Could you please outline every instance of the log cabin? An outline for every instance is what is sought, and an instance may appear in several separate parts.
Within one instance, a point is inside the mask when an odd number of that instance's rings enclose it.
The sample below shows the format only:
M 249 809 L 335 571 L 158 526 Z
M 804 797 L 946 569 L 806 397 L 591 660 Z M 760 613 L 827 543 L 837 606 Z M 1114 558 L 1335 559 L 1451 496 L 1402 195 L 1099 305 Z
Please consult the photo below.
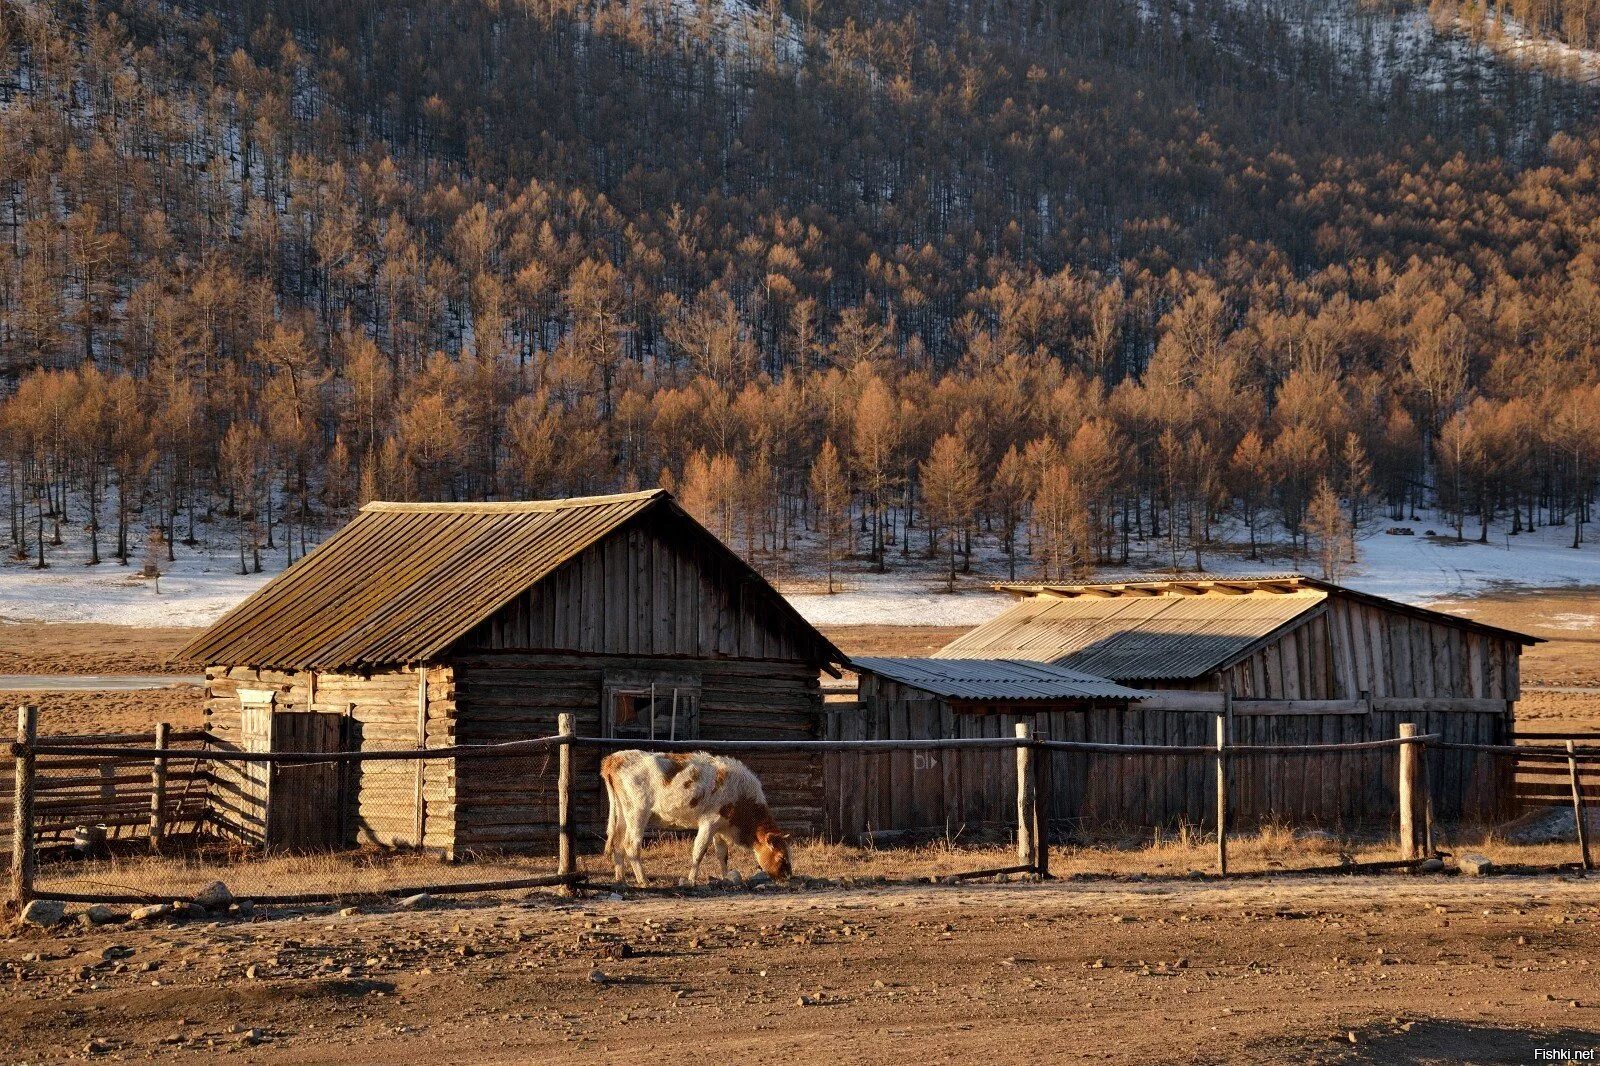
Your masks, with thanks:
M 559 712 L 575 713 L 580 734 L 642 739 L 816 739 L 822 672 L 836 672 L 845 657 L 746 562 L 686 513 L 666 491 L 657 490 L 578 499 L 488 503 L 370 503 L 344 528 L 224 616 L 179 655 L 206 667 L 206 731 L 214 749 L 294 752 L 397 750 L 487 744 L 553 735 Z M 404 760 L 308 765 L 216 763 L 210 790 L 214 828 L 225 835 L 287 849 L 366 844 L 424 848 L 447 855 L 549 846 L 555 823 L 554 755 L 542 752 L 517 758 Z M 815 760 L 753 759 L 780 821 L 804 833 L 820 829 L 821 771 Z M 575 752 L 580 831 L 597 840 L 606 814 L 593 751 Z
M 1509 744 L 1520 690 L 1519 655 L 1539 639 L 1441 611 L 1413 606 L 1297 574 L 1270 577 L 1135 581 L 1095 584 L 1008 584 L 996 586 L 1018 598 L 1010 608 L 934 653 L 937 659 L 1023 660 L 1065 667 L 1145 690 L 1150 698 L 1118 708 L 1098 708 L 1038 725 L 1058 739 L 1180 745 L 1212 744 L 1216 715 L 1223 714 L 1230 742 L 1242 744 L 1305 744 L 1394 738 L 1402 721 L 1455 742 Z M 1364 824 L 1384 821 L 1394 812 L 1393 755 L 1379 752 L 1317 757 L 1265 756 L 1238 759 L 1235 808 L 1243 820 Z M 1214 781 L 1204 759 L 1113 759 L 1073 755 L 1062 759 L 1058 816 L 1069 821 L 1150 825 L 1173 824 L 1205 812 Z M 1470 752 L 1434 749 L 1429 768 L 1437 818 L 1444 821 L 1489 821 L 1506 814 L 1510 789 L 1510 761 Z

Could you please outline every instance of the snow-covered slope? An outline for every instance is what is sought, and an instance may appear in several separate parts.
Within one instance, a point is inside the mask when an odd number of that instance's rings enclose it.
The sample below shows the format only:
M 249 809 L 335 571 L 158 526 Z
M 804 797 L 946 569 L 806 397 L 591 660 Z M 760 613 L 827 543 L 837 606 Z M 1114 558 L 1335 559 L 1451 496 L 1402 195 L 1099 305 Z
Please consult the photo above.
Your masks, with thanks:
M 12 559 L 0 564 L 0 621 L 93 622 L 140 626 L 198 626 L 210 623 L 283 567 L 281 551 L 264 556 L 267 573 L 240 576 L 236 556 L 225 549 L 178 549 L 179 559 L 161 576 L 159 595 L 135 565 L 121 567 L 112 560 L 90 568 L 81 542 L 70 539 L 65 547 L 51 550 L 51 568 L 41 571 Z M 1573 586 L 1600 587 L 1600 540 L 1571 549 L 1572 527 L 1548 527 L 1512 538 L 1497 524 L 1485 545 L 1473 540 L 1457 543 L 1446 526 L 1433 519 L 1402 524 L 1415 532 L 1411 537 L 1384 533 L 1394 523 L 1374 521 L 1359 541 L 1359 562 L 1340 578 L 1345 585 L 1417 605 L 1466 597 L 1497 587 L 1535 588 Z M 1011 598 L 988 587 L 1005 576 L 1004 566 L 992 546 L 979 560 L 980 572 L 961 577 L 956 595 L 948 592 L 938 561 L 892 558 L 888 574 L 852 572 L 841 575 L 842 591 L 827 595 L 824 582 L 814 572 L 777 583 L 805 617 L 821 625 L 859 624 L 969 626 L 982 623 L 1002 610 Z M 1219 576 L 1279 573 L 1296 568 L 1315 575 L 1315 562 L 1278 555 L 1251 562 L 1236 551 L 1212 551 L 1206 558 L 1207 571 Z M 1096 580 L 1117 580 L 1158 572 L 1164 560 L 1151 553 L 1137 569 L 1099 571 Z M 1574 618 L 1575 629 L 1592 627 L 1593 619 Z M 1222 533 L 1237 542 L 1237 530 Z

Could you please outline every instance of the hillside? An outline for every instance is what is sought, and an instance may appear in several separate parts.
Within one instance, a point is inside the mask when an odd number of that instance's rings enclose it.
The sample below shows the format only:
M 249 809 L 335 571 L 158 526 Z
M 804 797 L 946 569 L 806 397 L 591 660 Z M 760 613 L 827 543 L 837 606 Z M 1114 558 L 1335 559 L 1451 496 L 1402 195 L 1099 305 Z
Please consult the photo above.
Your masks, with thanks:
M 1183 567 L 1204 566 L 1219 538 L 1339 563 L 1353 526 L 1436 506 L 1453 533 L 1524 531 L 1583 543 L 1600 455 L 1590 427 L 1600 389 L 1600 206 L 1595 86 L 1444 31 L 1411 9 L 1238 0 L 1140 0 L 1126 3 L 674 2 L 506 4 L 482 0 L 341 3 L 0 0 L 0 414 L 11 549 L 19 564 L 76 564 L 74 527 L 88 530 L 87 562 L 227 544 L 241 571 L 289 563 L 366 499 L 549 496 L 663 483 L 772 572 L 822 573 L 842 563 L 961 570 L 978 558 L 1049 577 L 1135 564 L 1138 544 Z

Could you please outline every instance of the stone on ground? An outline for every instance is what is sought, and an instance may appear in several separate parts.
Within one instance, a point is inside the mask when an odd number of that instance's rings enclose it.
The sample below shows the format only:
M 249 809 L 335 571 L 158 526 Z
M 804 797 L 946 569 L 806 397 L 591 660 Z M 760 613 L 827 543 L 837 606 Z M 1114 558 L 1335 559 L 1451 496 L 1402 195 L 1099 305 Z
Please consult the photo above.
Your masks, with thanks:
M 1494 868 L 1493 862 L 1487 857 L 1478 853 L 1468 853 L 1458 857 L 1457 862 L 1458 869 L 1464 874 L 1471 876 L 1483 876 L 1492 872 Z
M 36 899 L 29 902 L 20 916 L 23 923 L 42 928 L 50 928 L 61 922 L 65 914 L 66 905 L 61 901 L 42 899 Z
M 213 881 L 202 888 L 193 896 L 193 902 L 208 910 L 225 910 L 234 900 L 234 896 L 224 883 L 220 881 Z

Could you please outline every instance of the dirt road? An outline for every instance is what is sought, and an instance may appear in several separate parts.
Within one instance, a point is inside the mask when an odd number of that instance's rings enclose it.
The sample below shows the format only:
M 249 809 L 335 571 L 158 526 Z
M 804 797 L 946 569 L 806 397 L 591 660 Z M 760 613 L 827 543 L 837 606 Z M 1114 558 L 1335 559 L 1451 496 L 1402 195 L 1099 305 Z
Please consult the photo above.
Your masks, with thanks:
M 750 890 L 709 896 L 456 904 L 418 912 L 310 913 L 209 926 L 118 927 L 20 935 L 0 944 L 0 1059 L 54 1062 L 86 1054 L 140 1058 L 292 1063 L 651 1061 L 713 1052 L 715 1061 L 925 1061 L 1532 1062 L 1534 1047 L 1600 1048 L 1600 882 L 1555 878 L 1388 878 L 1261 882 L 1117 881 L 820 891 Z

